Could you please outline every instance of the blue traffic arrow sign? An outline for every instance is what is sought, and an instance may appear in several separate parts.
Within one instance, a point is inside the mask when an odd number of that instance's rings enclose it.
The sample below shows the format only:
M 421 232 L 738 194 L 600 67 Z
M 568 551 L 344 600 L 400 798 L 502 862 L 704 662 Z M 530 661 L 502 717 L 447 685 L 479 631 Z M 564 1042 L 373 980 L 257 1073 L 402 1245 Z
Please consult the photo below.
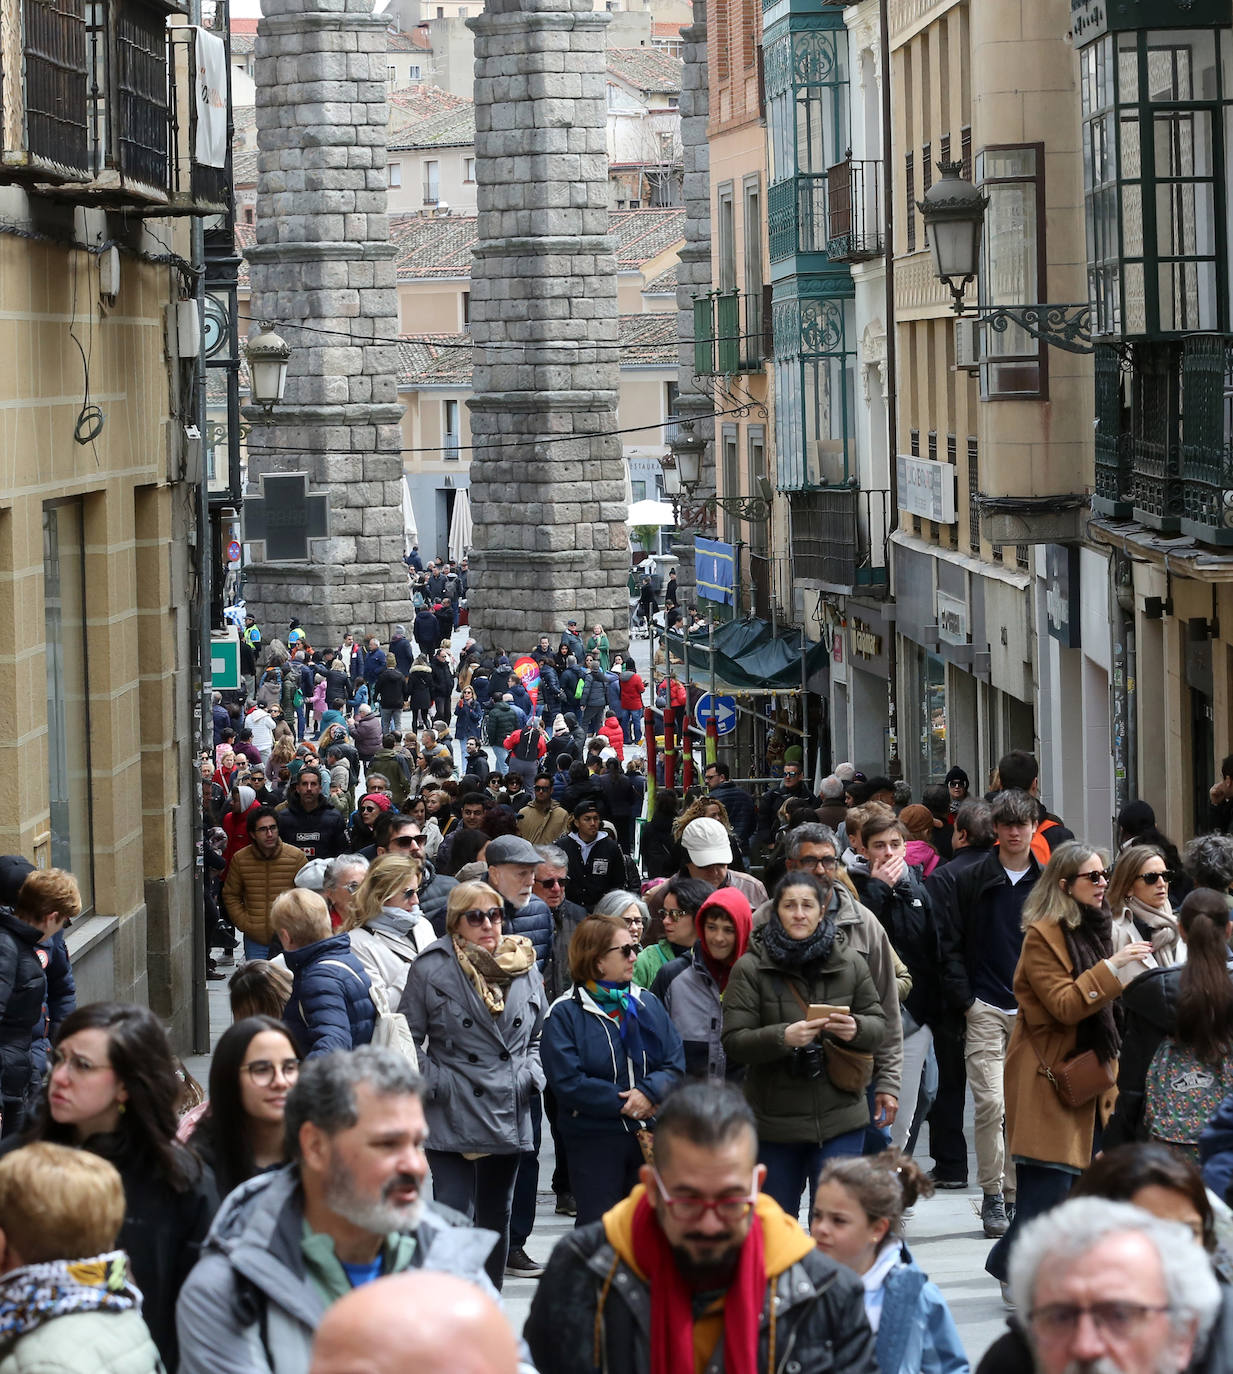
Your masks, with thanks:
M 722 736 L 735 730 L 737 721 L 737 710 L 734 696 L 716 695 L 713 697 L 717 733 Z M 709 724 L 712 706 L 712 694 L 706 693 L 698 699 L 695 714 L 695 719 L 698 726 L 703 729 Z

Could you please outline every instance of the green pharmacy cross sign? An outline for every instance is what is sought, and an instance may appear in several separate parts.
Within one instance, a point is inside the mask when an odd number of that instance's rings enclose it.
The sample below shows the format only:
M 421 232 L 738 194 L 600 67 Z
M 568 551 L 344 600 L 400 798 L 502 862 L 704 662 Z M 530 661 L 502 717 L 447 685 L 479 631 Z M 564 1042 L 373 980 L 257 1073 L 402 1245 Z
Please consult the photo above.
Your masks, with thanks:
M 309 541 L 329 536 L 329 496 L 327 492 L 309 493 L 307 472 L 281 474 L 263 474 L 260 479 L 260 493 L 245 495 L 242 514 L 243 538 L 246 542 L 265 544 L 265 562 L 309 562 Z

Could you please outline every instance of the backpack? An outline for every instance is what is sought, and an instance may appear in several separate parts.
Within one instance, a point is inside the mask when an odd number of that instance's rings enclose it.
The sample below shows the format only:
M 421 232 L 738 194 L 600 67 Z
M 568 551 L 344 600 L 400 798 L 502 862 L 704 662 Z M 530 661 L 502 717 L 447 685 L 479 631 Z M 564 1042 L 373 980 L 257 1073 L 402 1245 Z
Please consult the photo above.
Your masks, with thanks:
M 585 685 L 585 678 L 580 676 L 575 687 L 574 696 L 575 701 L 580 702 L 584 693 Z
M 526 761 L 538 759 L 538 746 L 540 735 L 539 729 L 529 723 L 522 731 L 513 752 L 516 758 Z
M 1146 1076 L 1144 1094 L 1144 1124 L 1149 1137 L 1173 1145 L 1196 1147 L 1203 1130 L 1215 1115 L 1222 1101 L 1233 1089 L 1233 1075 L 1226 1057 L 1215 1065 L 1203 1064 L 1193 1050 L 1166 1036 L 1154 1054 Z
M 391 1010 L 384 988 L 369 979 L 369 995 L 376 1013 L 371 1045 L 391 1050 L 405 1058 L 413 1069 L 418 1071 L 418 1052 L 405 1015 L 400 1011 Z M 321 963 L 343 968 L 358 978 L 361 976 L 353 968 L 339 960 L 325 960 Z

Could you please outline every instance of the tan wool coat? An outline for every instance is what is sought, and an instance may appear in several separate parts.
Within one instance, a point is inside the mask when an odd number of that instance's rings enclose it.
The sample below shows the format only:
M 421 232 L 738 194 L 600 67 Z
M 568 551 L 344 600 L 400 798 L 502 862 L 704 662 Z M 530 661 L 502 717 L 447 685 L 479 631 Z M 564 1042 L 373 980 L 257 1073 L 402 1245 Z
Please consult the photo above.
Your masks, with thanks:
M 1078 1022 L 1098 1012 L 1121 995 L 1122 983 L 1104 959 L 1076 978 L 1061 925 L 1037 923 L 1027 929 L 1012 985 L 1019 1007 L 1003 1070 L 1008 1148 L 1013 1156 L 1085 1169 L 1091 1160 L 1096 1114 L 1099 1109 L 1102 1126 L 1109 1118 L 1116 1096 L 1115 1089 L 1080 1108 L 1067 1107 L 1044 1075 L 1036 1050 L 1051 1068 L 1067 1058 L 1076 1048 Z

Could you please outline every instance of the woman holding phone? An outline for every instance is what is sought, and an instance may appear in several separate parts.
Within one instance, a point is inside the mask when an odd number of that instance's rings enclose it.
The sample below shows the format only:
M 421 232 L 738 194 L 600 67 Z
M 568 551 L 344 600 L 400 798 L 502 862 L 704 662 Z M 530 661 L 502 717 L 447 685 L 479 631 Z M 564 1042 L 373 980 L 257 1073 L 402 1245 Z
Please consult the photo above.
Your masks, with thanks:
M 864 1093 L 872 1073 L 872 1054 L 885 1035 L 885 1016 L 864 959 L 837 940 L 836 915 L 829 909 L 831 882 L 798 870 L 787 875 L 775 889 L 769 921 L 754 933 L 749 950 L 733 966 L 723 997 L 723 1048 L 729 1063 L 745 1066 L 744 1089 L 758 1123 L 759 1161 L 768 1168 L 764 1189 L 792 1216 L 798 1218 L 806 1182 L 813 1197 L 824 1159 L 861 1153 L 870 1114 Z

